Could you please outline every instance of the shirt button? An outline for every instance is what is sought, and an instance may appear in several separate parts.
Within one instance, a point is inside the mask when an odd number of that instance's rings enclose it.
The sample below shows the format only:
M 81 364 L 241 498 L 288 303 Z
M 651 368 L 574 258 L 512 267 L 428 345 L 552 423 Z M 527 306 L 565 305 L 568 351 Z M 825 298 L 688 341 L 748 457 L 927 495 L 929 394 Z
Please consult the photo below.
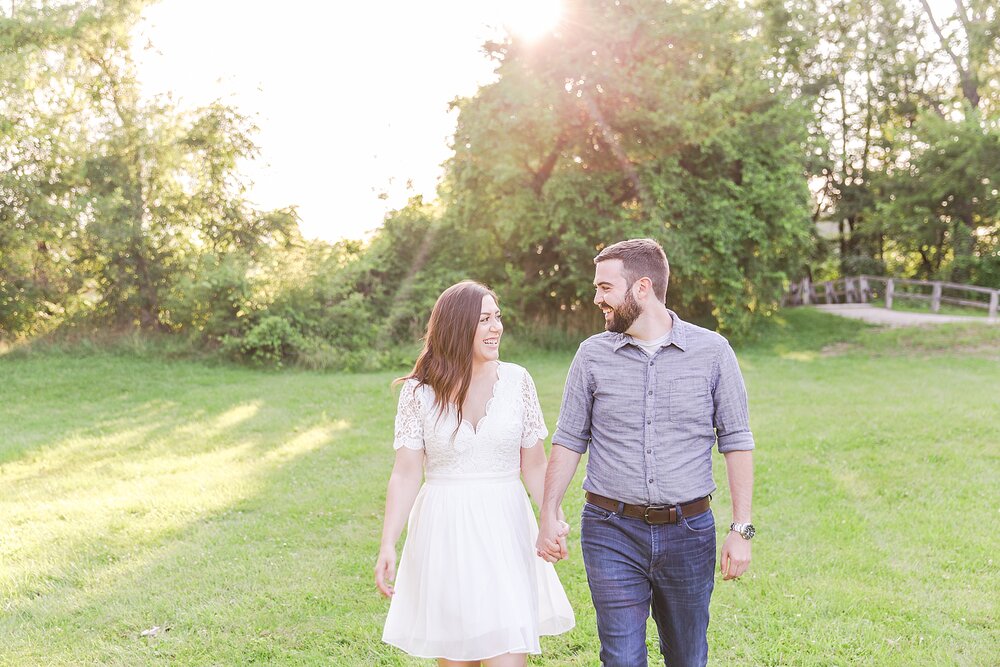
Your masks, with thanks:
M 653 392 L 652 391 L 648 391 L 648 395 L 651 396 L 653 395 Z
M 650 366 L 654 366 L 654 362 L 652 361 L 650 361 L 649 364 Z
M 654 481 L 651 477 L 648 481 L 649 483 L 653 483 Z
M 647 420 L 647 425 L 650 425 L 651 424 L 651 420 Z
M 651 453 L 652 451 L 651 449 L 647 449 L 646 451 L 647 453 Z

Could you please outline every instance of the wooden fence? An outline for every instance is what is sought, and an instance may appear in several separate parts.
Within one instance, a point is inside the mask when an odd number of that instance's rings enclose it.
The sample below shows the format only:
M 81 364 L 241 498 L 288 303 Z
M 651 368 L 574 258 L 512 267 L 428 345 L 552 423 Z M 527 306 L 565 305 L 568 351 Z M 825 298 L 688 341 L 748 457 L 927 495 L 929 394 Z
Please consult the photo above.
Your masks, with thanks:
M 891 309 L 894 301 L 906 299 L 929 302 L 931 312 L 939 312 L 942 303 L 986 309 L 991 320 L 997 318 L 1000 299 L 1000 290 L 991 288 L 938 281 L 914 280 L 861 275 L 813 284 L 807 279 L 791 285 L 784 299 L 784 305 L 792 306 L 825 303 L 865 303 L 881 298 L 885 300 L 885 307 Z

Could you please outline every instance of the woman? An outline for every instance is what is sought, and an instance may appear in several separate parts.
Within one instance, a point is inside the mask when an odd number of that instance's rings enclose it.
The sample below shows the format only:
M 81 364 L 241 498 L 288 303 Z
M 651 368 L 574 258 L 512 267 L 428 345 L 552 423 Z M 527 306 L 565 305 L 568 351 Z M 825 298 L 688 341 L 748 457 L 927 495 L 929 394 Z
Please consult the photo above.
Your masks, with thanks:
M 375 572 L 377 586 L 391 601 L 382 640 L 418 657 L 437 658 L 440 665 L 524 666 L 528 653 L 540 653 L 539 635 L 561 634 L 574 626 L 573 612 L 551 564 L 535 555 L 537 528 L 525 485 L 537 503 L 541 502 L 546 461 L 542 442 L 547 434 L 533 382 L 523 367 L 499 361 L 499 344 L 503 329 L 496 294 L 476 282 L 461 282 L 443 291 L 432 310 L 422 350 L 411 373 L 396 382 L 402 382 L 395 431 L 396 458 L 388 486 L 382 541 Z M 409 515 L 407 537 L 394 587 L 396 544 Z M 420 486 L 425 467 L 426 483 Z

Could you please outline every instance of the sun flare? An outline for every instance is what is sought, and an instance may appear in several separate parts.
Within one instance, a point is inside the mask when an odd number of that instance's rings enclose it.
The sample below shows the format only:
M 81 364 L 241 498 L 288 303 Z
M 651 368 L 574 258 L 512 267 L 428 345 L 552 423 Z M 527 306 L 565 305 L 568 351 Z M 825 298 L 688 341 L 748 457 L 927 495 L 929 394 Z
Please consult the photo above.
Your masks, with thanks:
M 561 0 L 516 0 L 508 3 L 505 8 L 504 26 L 512 36 L 529 41 L 534 41 L 542 37 L 553 29 L 557 25 L 561 15 Z

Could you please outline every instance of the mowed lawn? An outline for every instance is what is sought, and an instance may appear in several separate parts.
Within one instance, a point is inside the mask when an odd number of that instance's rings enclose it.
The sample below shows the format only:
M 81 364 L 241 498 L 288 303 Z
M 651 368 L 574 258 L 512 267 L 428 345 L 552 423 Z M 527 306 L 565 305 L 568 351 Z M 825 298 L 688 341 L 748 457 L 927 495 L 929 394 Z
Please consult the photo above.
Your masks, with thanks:
M 0 665 L 403 665 L 432 663 L 410 659 L 379 642 L 388 602 L 377 595 L 371 574 L 379 539 L 386 480 L 392 464 L 393 373 L 355 375 L 264 371 L 110 355 L 50 353 L 0 357 Z M 1000 327 L 969 325 L 879 333 L 819 312 L 795 311 L 783 314 L 760 340 L 737 348 L 751 395 L 752 422 L 758 445 L 753 517 L 758 530 L 750 573 L 737 582 L 717 581 L 709 633 L 712 665 L 997 665 L 1000 652 L 1000 567 Z M 598 641 L 582 563 L 574 536 L 570 559 L 557 567 L 577 614 L 578 628 L 562 636 L 545 638 L 536 665 L 597 665 Z M 532 371 L 552 430 L 570 353 L 506 354 Z M 718 455 L 716 507 L 720 539 L 731 518 L 723 465 Z M 565 503 L 571 517 L 580 511 L 582 468 Z M 651 663 L 659 656 L 650 630 Z

